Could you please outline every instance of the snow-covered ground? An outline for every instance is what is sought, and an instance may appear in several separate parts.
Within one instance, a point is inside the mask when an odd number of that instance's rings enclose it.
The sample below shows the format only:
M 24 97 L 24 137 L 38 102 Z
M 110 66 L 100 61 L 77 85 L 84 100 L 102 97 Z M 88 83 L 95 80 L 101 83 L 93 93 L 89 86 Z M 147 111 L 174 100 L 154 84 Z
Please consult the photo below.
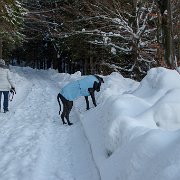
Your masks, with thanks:
M 155 68 L 150 70 L 147 75 L 140 83 L 123 77 L 117 73 L 112 73 L 111 75 L 103 77 L 105 82 L 100 92 L 96 93 L 97 105 L 96 109 L 91 102 L 90 104 L 91 110 L 85 111 L 85 101 L 83 97 L 76 100 L 70 115 L 70 119 L 74 124 L 71 126 L 63 125 L 58 114 L 59 109 L 56 97 L 61 87 L 70 81 L 80 78 L 81 74 L 78 72 L 72 75 L 66 74 L 60 74 L 53 70 L 34 70 L 30 68 L 16 67 L 11 67 L 12 75 L 16 85 L 17 93 L 10 105 L 10 111 L 5 114 L 0 112 L 0 180 L 109 180 L 180 180 L 180 84 L 180 74 L 176 71 L 163 68 Z

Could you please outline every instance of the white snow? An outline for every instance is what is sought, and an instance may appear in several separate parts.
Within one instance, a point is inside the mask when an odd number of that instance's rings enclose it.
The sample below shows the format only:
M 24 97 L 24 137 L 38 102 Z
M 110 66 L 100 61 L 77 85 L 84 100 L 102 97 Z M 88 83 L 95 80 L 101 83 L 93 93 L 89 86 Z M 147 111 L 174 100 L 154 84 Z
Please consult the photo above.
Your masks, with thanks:
M 116 49 L 113 47 L 111 47 L 111 53 L 115 55 L 116 55 Z
M 62 86 L 69 82 L 81 78 L 80 72 L 71 75 L 63 73 L 61 75 L 54 70 L 34 70 L 30 68 L 16 67 L 11 67 L 12 75 L 15 81 L 17 93 L 14 98 L 9 107 L 10 111 L 5 114 L 0 112 L 0 180 L 110 180 L 180 180 L 180 142 L 180 77 L 178 72 L 160 67 L 151 69 L 143 80 L 139 82 L 126 78 L 117 73 L 113 73 L 108 76 L 104 76 L 104 83 L 100 92 L 95 94 L 98 106 L 94 107 L 90 99 L 90 110 L 86 111 L 84 98 L 81 97 L 75 101 L 70 115 L 70 119 L 74 124 L 70 126 L 63 125 L 58 114 L 59 109 L 56 97 Z

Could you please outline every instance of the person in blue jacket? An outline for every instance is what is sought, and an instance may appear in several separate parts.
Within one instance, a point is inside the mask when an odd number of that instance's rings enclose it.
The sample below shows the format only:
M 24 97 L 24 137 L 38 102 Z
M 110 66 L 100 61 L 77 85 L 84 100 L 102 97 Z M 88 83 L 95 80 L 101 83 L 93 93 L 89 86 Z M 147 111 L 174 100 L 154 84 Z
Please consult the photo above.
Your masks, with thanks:
M 104 83 L 103 78 L 100 77 L 96 75 L 88 75 L 90 76 L 85 76 L 85 77 L 79 80 L 71 82 L 62 88 L 60 92 L 57 97 L 60 108 L 59 114 L 60 114 L 61 108 L 60 102 L 59 100 L 60 98 L 63 104 L 63 111 L 61 115 L 61 118 L 63 122 L 63 124 L 66 124 L 64 120 L 64 116 L 67 119 L 68 125 L 72 125 L 72 124 L 69 120 L 69 115 L 73 105 L 73 101 L 78 98 L 78 97 L 83 96 L 85 97 L 87 108 L 85 109 L 89 110 L 89 105 L 88 96 L 91 96 L 94 106 L 97 106 L 94 94 L 94 91 L 100 92 L 101 83 Z

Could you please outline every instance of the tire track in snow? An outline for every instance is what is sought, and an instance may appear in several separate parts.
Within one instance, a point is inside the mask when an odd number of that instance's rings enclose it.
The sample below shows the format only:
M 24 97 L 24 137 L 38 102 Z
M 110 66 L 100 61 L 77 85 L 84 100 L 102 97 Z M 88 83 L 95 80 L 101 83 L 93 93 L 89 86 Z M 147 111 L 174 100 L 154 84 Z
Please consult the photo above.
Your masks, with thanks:
M 32 86 L 26 89 L 22 96 L 17 95 L 20 97 L 13 102 L 16 106 L 14 112 L 10 112 L 4 116 L 4 123 L 0 130 L 6 129 L 0 134 L 1 141 L 0 142 L 0 174 L 1 180 L 69 180 L 100 180 L 99 175 L 92 159 L 92 155 L 87 140 L 84 135 L 83 129 L 79 121 L 79 119 L 72 111 L 73 117 L 71 114 L 72 121 L 77 123 L 70 127 L 62 125 L 58 112 L 59 109 L 56 97 L 59 90 L 55 81 L 52 81 L 40 73 L 38 72 L 32 73 L 28 71 L 25 74 L 26 78 L 30 81 Z

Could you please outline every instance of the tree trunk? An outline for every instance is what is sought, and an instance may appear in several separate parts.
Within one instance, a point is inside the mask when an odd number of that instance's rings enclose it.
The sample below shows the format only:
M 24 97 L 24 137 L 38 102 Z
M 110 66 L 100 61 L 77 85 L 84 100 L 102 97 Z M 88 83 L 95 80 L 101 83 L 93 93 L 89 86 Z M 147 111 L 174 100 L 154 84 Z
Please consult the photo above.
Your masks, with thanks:
M 174 61 L 173 44 L 173 39 L 172 28 L 171 5 L 171 1 L 169 0 L 165 0 L 164 3 L 164 7 L 165 11 L 163 12 L 162 23 L 163 40 L 164 50 L 164 58 L 165 62 L 169 67 L 174 68 Z M 166 11 L 168 12 L 165 12 Z
M 162 25 L 160 13 L 158 13 L 158 17 L 157 32 L 157 41 L 158 45 L 157 50 L 157 59 L 158 65 L 163 66 L 165 66 L 163 57 L 163 53 L 162 40 L 161 36 L 162 32 L 162 26 L 160 25 Z
M 169 27 L 170 40 L 169 44 L 170 42 L 170 55 L 169 60 L 171 63 L 171 68 L 174 69 L 175 67 L 175 61 L 174 46 L 175 48 L 174 43 L 174 38 L 173 27 L 172 18 L 173 20 L 172 15 L 172 7 L 171 0 L 168 0 L 168 8 L 169 16 L 168 20 L 170 21 L 168 21 Z
M 178 66 L 180 63 L 180 29 L 178 29 L 178 43 L 177 47 L 178 45 L 177 50 L 178 48 L 177 58 Z
M 87 58 L 85 58 L 84 63 L 84 74 L 86 75 L 88 71 L 88 62 Z
M 3 46 L 2 41 L 3 43 L 2 38 L 1 36 L 0 39 L 0 59 L 2 59 L 2 52 Z
M 93 57 L 90 53 L 89 61 L 90 65 L 89 63 L 90 69 L 90 73 L 93 74 L 94 74 L 94 64 Z M 92 49 L 92 45 L 90 43 L 90 52 L 94 51 Z
M 90 70 L 91 74 L 94 74 L 94 65 L 93 58 L 94 57 L 90 56 Z
M 57 58 L 55 56 L 53 59 L 53 69 L 56 69 L 54 70 L 58 69 L 58 65 Z

